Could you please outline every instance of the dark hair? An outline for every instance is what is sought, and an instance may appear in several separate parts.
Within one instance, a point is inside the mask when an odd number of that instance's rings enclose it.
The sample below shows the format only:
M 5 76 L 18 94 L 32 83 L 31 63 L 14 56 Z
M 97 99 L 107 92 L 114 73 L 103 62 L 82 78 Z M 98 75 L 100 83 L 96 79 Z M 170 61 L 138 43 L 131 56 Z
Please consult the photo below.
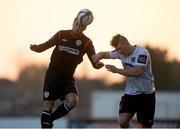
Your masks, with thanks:
M 127 38 L 119 34 L 117 34 L 114 36 L 113 37 L 111 41 L 111 46 L 116 47 L 118 47 L 116 46 L 120 43 L 128 43 L 129 44 L 128 40 L 126 39 Z
M 73 22 L 77 21 L 77 17 L 76 17 Z

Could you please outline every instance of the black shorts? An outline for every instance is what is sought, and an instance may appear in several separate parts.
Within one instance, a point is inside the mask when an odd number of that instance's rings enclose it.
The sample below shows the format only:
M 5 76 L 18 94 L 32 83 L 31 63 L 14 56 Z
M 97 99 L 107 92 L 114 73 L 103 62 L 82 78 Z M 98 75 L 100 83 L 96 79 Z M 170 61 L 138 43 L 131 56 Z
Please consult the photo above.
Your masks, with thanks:
M 155 110 L 155 104 L 156 102 L 155 93 L 151 93 L 153 94 L 143 94 L 133 95 L 129 95 L 125 94 L 121 99 L 119 109 L 119 113 L 130 113 L 133 117 L 136 112 L 137 114 L 137 121 L 142 124 L 146 126 L 151 126 L 153 125 Z
M 64 77 L 61 75 L 60 75 L 52 70 L 50 69 L 48 69 L 46 73 L 45 79 L 44 81 L 43 98 L 45 100 L 52 100 L 61 99 L 62 102 L 64 100 L 66 95 L 70 93 L 74 93 L 78 95 L 78 90 L 75 84 L 75 81 L 73 77 Z

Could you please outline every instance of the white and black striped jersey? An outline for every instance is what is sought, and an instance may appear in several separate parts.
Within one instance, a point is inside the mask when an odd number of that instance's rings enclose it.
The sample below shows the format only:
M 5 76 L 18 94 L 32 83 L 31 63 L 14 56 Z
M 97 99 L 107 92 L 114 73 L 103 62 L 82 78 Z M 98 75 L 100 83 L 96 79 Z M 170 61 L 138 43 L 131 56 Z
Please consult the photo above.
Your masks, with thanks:
M 124 68 L 125 69 L 130 70 L 134 68 L 136 66 L 141 66 L 145 68 L 145 71 L 141 74 L 139 76 L 133 77 L 126 77 L 126 81 L 125 92 L 126 94 L 135 95 L 143 93 L 148 94 L 150 94 L 154 92 L 155 90 L 154 81 L 154 77 L 152 73 L 151 62 L 151 58 L 149 53 L 146 49 L 142 47 L 136 46 L 135 50 L 129 55 L 128 56 L 124 56 L 117 51 L 116 50 L 112 51 L 109 52 L 109 54 L 110 58 L 115 59 L 120 59 Z

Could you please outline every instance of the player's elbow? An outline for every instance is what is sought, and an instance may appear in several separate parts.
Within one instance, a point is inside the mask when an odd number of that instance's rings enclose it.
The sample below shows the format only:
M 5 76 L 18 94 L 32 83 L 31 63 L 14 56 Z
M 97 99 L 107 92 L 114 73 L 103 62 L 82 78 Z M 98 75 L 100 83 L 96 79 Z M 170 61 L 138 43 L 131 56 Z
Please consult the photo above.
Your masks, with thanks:
M 143 72 L 144 74 L 144 70 L 146 70 L 142 67 L 138 68 L 137 68 L 133 70 L 129 71 L 128 72 L 128 76 L 131 77 L 137 77 L 141 75 Z
M 131 71 L 130 73 L 129 71 L 128 77 L 137 77 L 139 76 L 144 72 L 140 71 Z
M 135 73 L 132 73 L 128 74 L 128 77 L 137 77 L 141 74 Z

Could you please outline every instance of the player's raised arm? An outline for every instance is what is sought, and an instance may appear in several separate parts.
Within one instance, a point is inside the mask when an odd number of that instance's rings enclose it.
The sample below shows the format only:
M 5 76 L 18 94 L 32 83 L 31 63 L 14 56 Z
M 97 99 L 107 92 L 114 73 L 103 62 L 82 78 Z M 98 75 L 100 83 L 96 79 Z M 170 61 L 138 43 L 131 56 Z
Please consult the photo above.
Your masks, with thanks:
M 93 62 L 96 62 L 102 59 L 106 59 L 110 58 L 109 54 L 108 53 L 110 52 L 100 52 L 98 53 L 93 55 L 92 58 Z
M 54 46 L 55 45 L 49 42 L 45 42 L 45 43 L 37 45 L 38 44 L 30 44 L 30 49 L 33 51 L 38 52 L 42 52 Z
M 58 32 L 47 41 L 44 43 L 38 45 L 36 44 L 30 44 L 30 49 L 33 51 L 38 52 L 42 52 L 52 47 L 57 44 L 58 40 L 61 36 L 61 31 Z

